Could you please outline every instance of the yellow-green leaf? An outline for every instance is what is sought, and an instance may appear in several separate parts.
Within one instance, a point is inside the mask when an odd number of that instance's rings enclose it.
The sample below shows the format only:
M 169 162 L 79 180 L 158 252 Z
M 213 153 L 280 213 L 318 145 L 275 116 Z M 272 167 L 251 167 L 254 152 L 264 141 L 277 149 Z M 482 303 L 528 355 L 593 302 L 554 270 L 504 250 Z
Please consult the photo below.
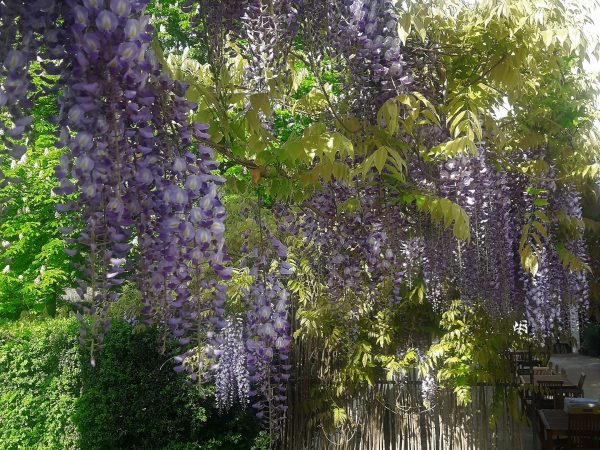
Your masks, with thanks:
M 379 148 L 378 148 L 373 155 L 373 159 L 374 165 L 380 173 L 383 169 L 387 160 L 388 156 L 388 152 L 387 147 L 383 146 Z

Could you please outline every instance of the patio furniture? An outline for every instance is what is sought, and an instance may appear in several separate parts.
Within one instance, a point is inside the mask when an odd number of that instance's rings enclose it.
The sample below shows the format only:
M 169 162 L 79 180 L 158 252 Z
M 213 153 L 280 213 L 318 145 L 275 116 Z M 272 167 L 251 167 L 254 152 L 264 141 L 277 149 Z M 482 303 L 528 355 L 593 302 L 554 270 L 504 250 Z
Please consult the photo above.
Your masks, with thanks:
M 564 409 L 565 398 L 583 398 L 583 391 L 576 386 L 566 386 L 553 386 L 551 389 L 553 397 L 554 405 L 554 409 Z
M 549 409 L 554 408 L 554 396 L 547 392 L 549 386 L 567 386 L 574 387 L 565 375 L 533 375 L 533 384 L 531 383 L 532 375 L 520 375 L 519 379 L 521 386 L 520 394 L 521 400 L 522 411 L 531 417 L 535 409 L 541 409 L 545 408 Z
M 508 353 L 508 358 L 510 362 L 512 371 L 517 375 L 530 373 L 532 366 L 546 366 L 539 359 L 534 357 L 530 351 L 513 351 Z
M 542 362 L 538 359 L 533 359 L 530 361 L 518 361 L 516 364 L 516 371 L 517 375 L 526 375 L 531 373 L 532 369 L 532 367 L 537 367 L 542 366 Z
M 575 397 L 571 398 L 565 397 L 563 410 L 568 413 L 576 414 L 579 413 L 591 413 L 600 414 L 600 400 L 595 399 L 591 398 L 579 397 L 580 398 Z
M 567 450 L 571 449 L 584 450 L 596 450 L 600 449 L 600 414 L 569 414 L 562 410 L 554 409 L 544 409 L 538 411 L 540 430 L 539 436 L 542 450 Z
M 542 409 L 537 412 L 540 426 L 539 435 L 542 450 L 553 450 L 554 448 L 555 439 L 563 438 L 567 435 L 569 423 L 568 414 L 562 410 L 548 409 Z
M 577 386 L 579 389 L 583 391 L 583 386 L 586 376 L 586 374 L 585 373 L 581 373 L 580 376 Z
M 582 413 L 584 414 L 568 414 L 567 449 L 596 450 L 600 449 L 600 414 Z
M 552 383 L 560 385 L 566 384 L 573 385 L 565 375 L 561 374 L 553 374 L 549 375 L 533 375 L 533 384 L 536 385 L 540 383 L 552 384 Z M 531 377 L 527 375 L 520 375 L 519 380 L 521 385 L 531 385 Z
M 541 382 L 534 386 L 533 395 L 533 405 L 536 410 L 545 409 L 551 409 L 555 408 L 555 398 L 559 390 L 563 388 L 563 381 L 550 381 L 548 382 Z

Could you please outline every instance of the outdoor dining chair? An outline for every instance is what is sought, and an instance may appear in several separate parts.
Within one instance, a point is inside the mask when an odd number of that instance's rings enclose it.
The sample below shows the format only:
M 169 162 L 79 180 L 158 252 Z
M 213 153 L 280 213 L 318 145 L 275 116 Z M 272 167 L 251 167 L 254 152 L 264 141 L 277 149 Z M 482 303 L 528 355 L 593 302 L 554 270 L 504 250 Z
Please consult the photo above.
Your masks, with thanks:
M 539 375 L 551 375 L 552 373 L 550 368 L 548 367 L 533 367 L 533 372 L 534 376 Z
M 600 414 L 593 414 L 585 413 L 583 414 L 569 414 L 568 429 L 567 449 L 590 450 L 596 450 L 600 449 Z
M 552 407 L 555 409 L 564 409 L 564 402 L 565 398 L 583 398 L 583 391 L 576 386 L 566 386 L 553 386 L 551 389 L 553 397 L 554 406 Z
M 538 383 L 533 392 L 533 406 L 535 410 L 546 409 L 554 409 L 555 395 L 555 391 L 563 387 L 563 381 L 544 381 Z
M 586 376 L 586 374 L 585 373 L 581 373 L 580 376 L 577 386 L 579 389 L 583 391 L 583 387 Z

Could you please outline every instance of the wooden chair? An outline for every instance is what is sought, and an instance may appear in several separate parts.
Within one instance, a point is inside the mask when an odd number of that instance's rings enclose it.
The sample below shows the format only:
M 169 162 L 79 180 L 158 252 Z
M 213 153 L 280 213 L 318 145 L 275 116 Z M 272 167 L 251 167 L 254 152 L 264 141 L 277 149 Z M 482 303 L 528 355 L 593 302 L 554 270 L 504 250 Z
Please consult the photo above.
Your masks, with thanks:
M 533 359 L 529 361 L 518 361 L 516 364 L 516 373 L 517 377 L 520 375 L 531 375 L 533 366 L 535 372 L 535 367 L 541 366 L 541 361 L 538 359 Z
M 549 367 L 533 367 L 533 372 L 534 376 L 539 375 L 551 375 L 552 373 Z
M 514 383 L 518 384 L 520 375 L 526 375 L 531 373 L 530 369 L 531 365 L 539 365 L 534 363 L 530 360 L 531 356 L 531 353 L 527 351 L 512 351 L 507 354 L 511 370 L 514 376 Z
M 550 365 L 550 361 L 552 354 L 552 352 L 548 350 L 543 353 L 542 353 L 539 366 L 548 366 Z
M 564 409 L 564 398 L 583 398 L 583 391 L 576 386 L 554 386 L 550 389 L 552 390 L 554 404 L 553 405 L 553 409 Z
M 592 450 L 596 450 L 600 449 L 600 414 L 569 414 L 567 449 Z
M 586 374 L 585 373 L 581 373 L 580 376 L 577 386 L 583 393 L 583 387 L 586 376 Z
M 545 382 L 540 382 L 534 387 L 533 396 L 533 405 L 534 409 L 538 410 L 543 409 L 554 409 L 555 392 L 563 387 L 563 381 L 543 381 Z M 564 397 L 563 400 L 564 403 Z

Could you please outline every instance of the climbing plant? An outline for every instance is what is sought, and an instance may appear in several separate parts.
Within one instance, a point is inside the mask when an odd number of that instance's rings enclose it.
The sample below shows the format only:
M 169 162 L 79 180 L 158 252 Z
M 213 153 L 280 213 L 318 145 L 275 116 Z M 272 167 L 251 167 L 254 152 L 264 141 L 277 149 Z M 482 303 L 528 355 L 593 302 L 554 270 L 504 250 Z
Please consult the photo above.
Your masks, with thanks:
M 127 280 L 135 282 L 142 304 L 140 321 L 157 324 L 180 344 L 174 370 L 189 373 L 191 380 L 215 379 L 217 405 L 225 410 L 237 402 L 250 405 L 273 436 L 283 429 L 288 407 L 288 384 L 307 345 L 323 350 L 318 371 L 331 374 L 322 385 L 332 406 L 333 424 L 344 421 L 335 397 L 383 380 L 398 380 L 410 366 L 419 365 L 429 394 L 434 380 L 451 384 L 464 396 L 468 383 L 504 381 L 480 342 L 484 323 L 493 328 L 496 356 L 513 344 L 502 337 L 508 324 L 525 318 L 531 336 L 537 343 L 565 329 L 571 316 L 587 310 L 589 261 L 583 234 L 595 224 L 582 214 L 581 197 L 597 191 L 598 157 L 594 101 L 599 86 L 583 68 L 590 55 L 598 57 L 598 44 L 585 29 L 591 25 L 591 8 L 579 2 L 508 0 L 500 2 L 354 0 L 350 1 L 231 1 L 37 0 L 33 3 L 14 0 L 0 4 L 2 140 L 7 154 L 20 162 L 35 126 L 31 110 L 45 94 L 57 100 L 55 147 L 62 152 L 56 171 L 59 220 L 74 221 L 61 228 L 67 255 L 73 258 L 82 341 L 90 345 L 92 364 L 107 327 L 107 307 L 119 297 Z M 1 181 L 12 192 L 22 188 L 8 171 Z M 34 89 L 34 75 L 50 80 L 42 91 Z M 226 222 L 241 232 L 226 234 Z M 237 217 L 225 219 L 228 206 Z

